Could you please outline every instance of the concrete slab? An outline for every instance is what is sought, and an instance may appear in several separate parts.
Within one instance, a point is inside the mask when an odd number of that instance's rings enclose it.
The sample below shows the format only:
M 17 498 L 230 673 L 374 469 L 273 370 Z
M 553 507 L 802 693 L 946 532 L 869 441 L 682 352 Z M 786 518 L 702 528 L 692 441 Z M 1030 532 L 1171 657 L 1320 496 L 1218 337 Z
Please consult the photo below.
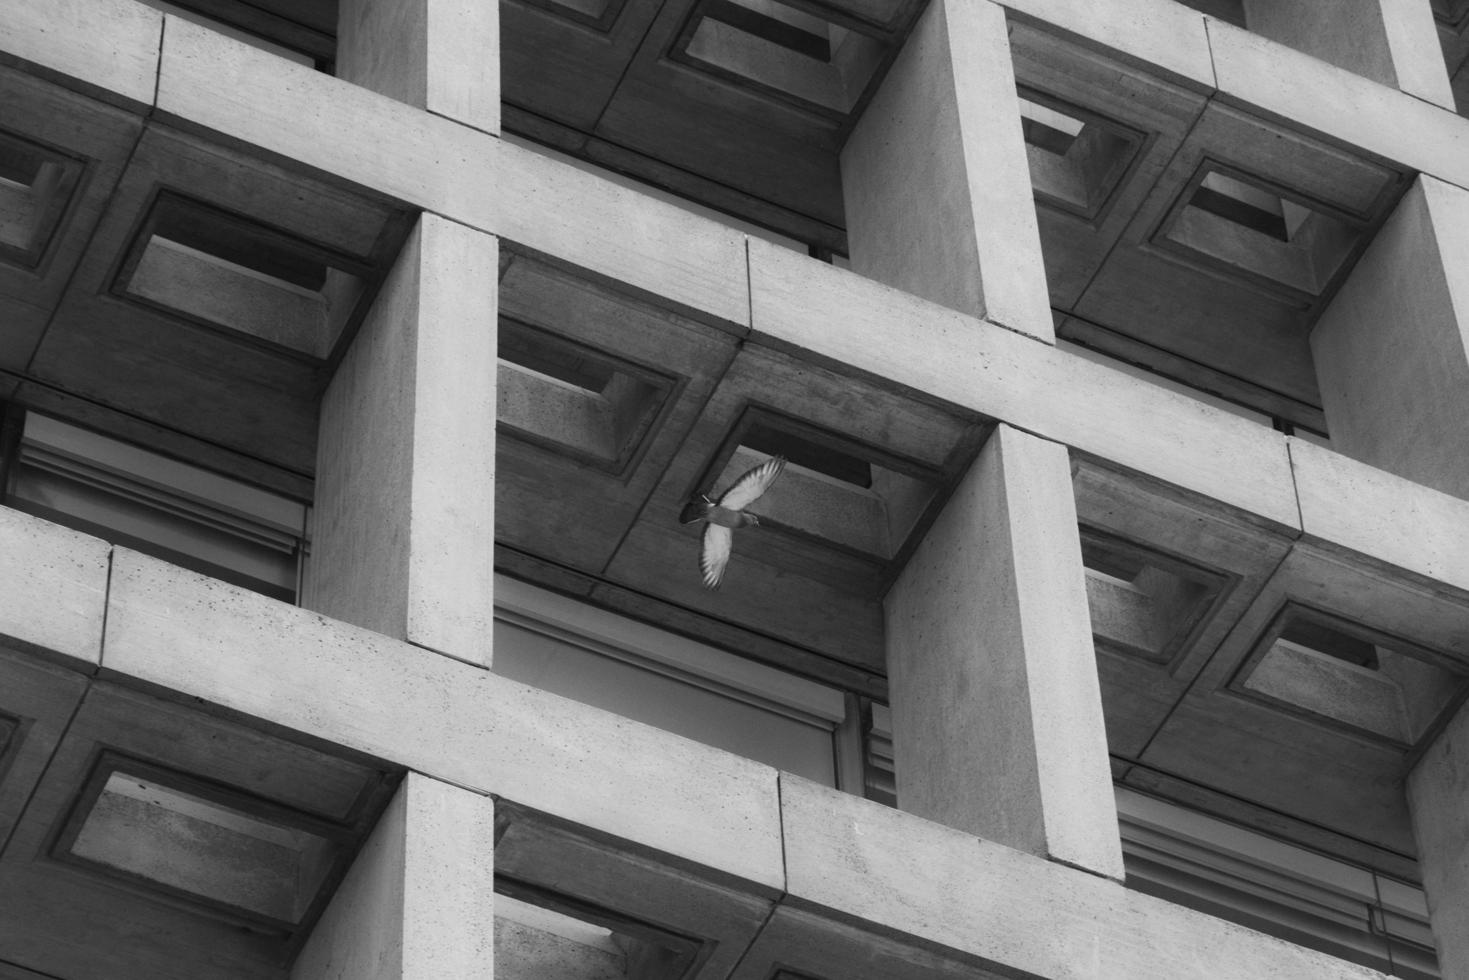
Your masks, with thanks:
M 0 582 L 4 582 L 4 600 L 0 602 L 0 644 L 56 658 L 90 671 L 100 662 L 103 624 L 111 546 L 107 542 L 8 508 L 0 508 Z
M 1304 533 L 1331 545 L 1351 550 L 1431 581 L 1428 586 L 1441 594 L 1447 586 L 1457 591 L 1461 599 L 1469 597 L 1469 501 L 1452 497 L 1299 439 L 1288 440 Z
M 971 315 L 980 316 L 1049 342 L 1054 338 L 1008 41 L 1003 13 L 993 5 L 942 1 L 930 4 L 849 138 L 841 155 L 843 191 L 852 268 L 860 273 Z
M 788 904 L 824 909 L 939 944 L 980 959 L 981 964 L 1041 977 L 1081 976 L 1109 980 L 1206 976 L 1214 980 L 1314 980 L 1318 978 L 1380 978 L 1379 973 L 1129 889 L 1117 882 L 1051 862 L 784 774 L 781 779 L 783 824 L 788 853 Z
M 1238 508 L 1261 525 L 1287 530 L 1298 527 L 1298 514 L 1283 437 L 1269 428 L 1077 356 L 754 239 L 750 243 L 752 316 L 756 335 L 771 346 L 799 349 L 827 363 L 834 361 L 1074 447 Z
M 443 781 L 496 795 L 731 876 L 778 890 L 783 884 L 775 770 L 495 676 L 482 669 L 308 612 L 120 548 L 114 561 L 103 664 L 110 676 L 168 691 L 401 763 Z
M 338 5 L 337 76 L 399 100 L 493 134 L 498 133 L 500 108 L 499 5 L 474 3 L 470 0 L 414 0 L 410 3 L 374 4 L 361 0 L 346 0 Z
M 79 87 L 85 93 L 136 111 L 153 105 L 164 15 L 132 0 L 57 0 L 42 5 L 21 0 L 0 0 L 0 63 L 32 65 L 57 81 Z
M 1220 100 L 1259 109 L 1269 116 L 1318 133 L 1462 186 L 1469 186 L 1469 121 L 1443 108 L 1303 54 L 1215 18 L 1206 19 Z M 1328 90 L 1337 97 L 1325 100 L 1314 95 Z
M 885 605 L 898 799 L 901 809 L 996 841 L 1121 880 L 1123 873 L 1075 511 L 1066 448 L 1000 425 L 886 597 Z
M 322 400 L 309 606 L 326 614 L 487 667 L 491 657 L 494 521 L 497 242 L 493 237 L 425 213 Z
M 489 798 L 410 772 L 354 863 L 293 966 L 292 980 L 428 980 L 445 977 L 488 980 L 494 975 L 493 857 L 494 823 L 493 803 Z
M 1377 0 L 1381 8 L 1387 44 L 1400 90 L 1453 112 L 1456 108 L 1455 99 L 1445 61 L 1439 49 L 1437 28 L 1431 4 L 1427 6 L 1415 0 Z
M 1008 11 L 1024 20 L 1052 25 L 1086 44 L 1122 55 L 1133 62 L 1158 68 L 1166 77 L 1204 92 L 1214 87 L 1214 75 L 1203 15 L 1174 0 L 999 0 Z

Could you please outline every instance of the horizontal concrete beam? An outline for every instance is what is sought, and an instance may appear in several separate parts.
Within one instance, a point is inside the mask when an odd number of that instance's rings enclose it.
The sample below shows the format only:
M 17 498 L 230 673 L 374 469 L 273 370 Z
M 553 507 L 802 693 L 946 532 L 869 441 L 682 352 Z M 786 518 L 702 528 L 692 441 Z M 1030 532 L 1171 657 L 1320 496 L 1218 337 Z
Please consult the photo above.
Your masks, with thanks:
M 472 791 L 499 794 L 530 807 L 777 891 L 783 884 L 775 769 L 496 676 L 483 669 L 273 600 L 124 549 L 115 550 L 102 667 L 107 676 L 162 689 L 395 762 Z
M 0 618 L 0 644 L 76 662 L 90 670 L 100 661 L 111 546 L 106 542 L 5 507 L 0 507 Z
M 48 77 L 125 108 L 146 109 L 154 102 L 163 14 L 132 0 L 48 0 L 44 4 L 26 0 L 0 0 L 0 62 L 34 67 Z
M 1329 978 L 1380 978 L 1382 974 L 1126 888 L 1119 882 L 1050 862 L 782 773 L 782 814 L 787 860 L 787 904 L 817 907 L 957 950 L 1009 975 L 1016 970 L 1027 976 L 1173 980 L 1180 977 L 1207 977 L 1211 980 L 1325 980 Z
M 1299 527 L 1284 438 L 1271 429 L 1085 359 L 827 265 L 753 239 L 750 243 L 751 303 L 754 334 L 765 342 L 861 370 L 1230 504 L 1279 529 Z
M 1469 597 L 1469 502 L 1437 491 L 1294 437 L 1287 439 L 1300 506 L 1302 529 L 1307 536 L 1375 559 L 1459 590 Z

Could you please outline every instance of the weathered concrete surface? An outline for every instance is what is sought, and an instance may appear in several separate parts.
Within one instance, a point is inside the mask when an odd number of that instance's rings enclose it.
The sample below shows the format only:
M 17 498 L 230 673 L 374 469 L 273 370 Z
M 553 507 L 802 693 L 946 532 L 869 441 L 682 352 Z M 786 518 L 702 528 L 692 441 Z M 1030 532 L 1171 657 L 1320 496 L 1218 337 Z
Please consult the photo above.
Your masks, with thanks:
M 1396 87 L 1398 81 L 1387 39 L 1381 0 L 1339 0 L 1329 5 L 1316 4 L 1308 0 L 1243 0 L 1246 22 L 1252 32 L 1387 86 Z
M 1381 7 L 1387 44 L 1400 90 L 1454 112 L 1455 99 L 1445 60 L 1442 54 L 1431 4 L 1426 6 L 1416 0 L 1377 0 Z
M 1059 32 L 1089 39 L 1130 59 L 1161 69 L 1164 76 L 1198 91 L 1214 88 L 1214 75 L 1204 15 L 1174 0 L 996 0 L 1026 20 L 1059 28 Z
M 1462 706 L 1446 728 L 1438 735 L 1411 772 L 1407 781 L 1408 800 L 1440 966 L 1444 978 L 1469 976 L 1469 827 L 1463 816 L 1469 805 L 1469 713 Z
M 489 665 L 492 645 L 498 247 L 495 238 L 426 213 L 407 243 L 323 398 L 318 446 L 315 523 L 309 605 L 326 614 L 475 663 Z
M 569 938 L 516 921 L 500 918 L 495 921 L 495 958 L 501 980 L 540 980 L 553 977 L 559 980 L 621 980 L 627 976 L 625 957 L 615 952 L 578 943 Z
M 772 889 L 783 887 L 775 770 L 495 676 L 489 671 L 236 588 L 120 548 L 115 551 L 102 667 L 110 676 L 167 689 L 381 757 L 462 787 L 503 795 L 524 805 Z
M 784 774 L 781 778 L 783 828 L 786 842 L 789 904 L 818 906 L 955 949 L 1028 976 L 1085 978 L 1089 980 L 1176 980 L 1187 976 L 1218 980 L 1308 980 L 1381 978 L 1382 974 L 1129 889 L 1117 881 L 1085 873 Z
M 127 108 L 140 109 L 153 105 L 163 22 L 162 13 L 130 0 L 51 0 L 40 4 L 27 0 L 0 0 L 0 48 L 5 61 L 18 60 L 36 65 L 58 80 L 79 87 L 82 91 Z
M 107 542 L 5 507 L 0 507 L 0 581 L 3 585 L 3 596 L 0 600 L 0 643 L 77 662 L 92 670 L 100 660 L 103 624 L 111 546 Z
M 462 0 L 412 0 L 390 4 L 374 3 L 369 0 L 342 0 L 338 9 L 337 72 L 338 76 L 409 104 L 445 116 L 490 133 L 498 133 L 500 108 L 499 5 Z
M 1469 328 L 1469 200 L 1469 193 L 1428 177 L 1420 177 L 1392 214 L 1312 332 L 1311 343 L 1334 448 L 1344 454 L 1450 494 L 1469 499 Z
M 1305 534 L 1469 593 L 1469 501 L 1443 494 L 1300 439 L 1288 439 Z
M 754 330 L 763 343 L 846 364 L 1200 493 L 1240 509 L 1276 527 L 1294 529 L 1299 516 L 1283 437 L 1269 428 L 1112 369 L 813 260 L 804 260 L 772 244 L 750 241 L 751 299 Z
M 1314 130 L 1462 186 L 1469 185 L 1469 121 L 1439 106 L 1275 44 L 1268 39 L 1214 18 L 1207 18 L 1208 36 L 1219 93 L 1227 99 L 1258 107 L 1268 115 L 1281 117 L 1309 130 Z M 1323 92 L 1335 93 L 1333 98 L 1320 97 Z
M 435 980 L 452 977 L 467 980 L 491 980 L 494 974 L 493 899 L 494 806 L 490 799 L 410 772 L 353 864 L 294 965 L 291 980 Z
M 886 597 L 885 605 L 899 807 L 906 811 L 1014 847 L 1121 879 L 1123 870 L 1068 459 L 1064 447 L 1000 425 Z
M 1054 338 L 1004 15 L 992 4 L 937 0 L 930 4 L 841 152 L 842 179 L 852 268 L 862 274 L 974 316 L 980 316 L 1050 342 Z

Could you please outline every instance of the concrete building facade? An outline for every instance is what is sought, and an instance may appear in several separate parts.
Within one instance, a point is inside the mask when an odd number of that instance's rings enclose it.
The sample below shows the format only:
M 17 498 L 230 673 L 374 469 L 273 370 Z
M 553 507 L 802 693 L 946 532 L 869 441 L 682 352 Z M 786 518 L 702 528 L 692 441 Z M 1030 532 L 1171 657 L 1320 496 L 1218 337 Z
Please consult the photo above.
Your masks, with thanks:
M 1469 978 L 1469 202 L 1469 4 L 1441 0 L 437 0 L 0 0 L 0 976 L 3 980 L 570 978 L 852 980 L 887 978 Z M 687 504 L 777 454 L 788 466 L 752 509 L 717 591 L 700 583 L 700 526 L 680 522 Z

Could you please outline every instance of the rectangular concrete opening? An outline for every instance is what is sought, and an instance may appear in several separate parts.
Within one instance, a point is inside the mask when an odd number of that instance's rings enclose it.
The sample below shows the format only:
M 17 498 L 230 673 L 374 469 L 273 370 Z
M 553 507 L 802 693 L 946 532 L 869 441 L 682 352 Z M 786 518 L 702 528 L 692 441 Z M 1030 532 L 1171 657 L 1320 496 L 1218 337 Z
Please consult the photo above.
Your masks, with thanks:
M 1022 86 L 1019 93 L 1022 126 L 1033 191 L 1055 206 L 1093 221 L 1104 208 L 1125 171 L 1132 165 L 1142 141 L 1141 135 L 1125 126 Z
M 1313 297 L 1323 293 L 1359 240 L 1360 231 L 1345 219 L 1236 169 L 1206 161 L 1161 227 L 1155 242 L 1229 271 Z
M 1289 603 L 1267 630 L 1237 674 L 1231 688 L 1294 710 L 1302 711 L 1398 744 L 1415 747 L 1429 733 L 1464 690 L 1465 677 L 1432 653 L 1342 619 Z
M 119 294 L 183 316 L 195 322 L 222 329 L 323 360 L 330 357 L 364 294 L 363 272 L 358 263 L 280 231 L 169 192 L 160 193 L 123 263 L 112 289 Z
M 1170 663 L 1205 616 L 1224 585 L 1222 577 L 1154 551 L 1090 529 L 1081 528 L 1082 554 L 1094 641 L 1113 650 L 1159 663 Z
M 80 162 L 19 137 L 0 133 L 0 259 L 32 269 L 38 265 L 65 211 L 82 170 Z
M 776 0 L 708 0 L 695 11 L 673 51 L 674 56 L 716 72 L 738 77 L 794 101 L 838 114 L 847 114 L 858 104 L 884 53 L 882 41 Z
M 162 890 L 241 912 L 248 917 L 295 925 L 303 921 L 340 852 L 336 841 L 294 822 L 262 800 L 252 805 L 239 796 L 230 800 L 188 777 L 139 762 L 104 755 L 89 781 L 80 804 L 57 844 L 57 857 L 99 867 Z
M 621 473 L 643 444 L 673 387 L 673 381 L 646 368 L 502 316 L 500 322 L 497 374 L 498 424 L 531 441 L 547 443 L 607 470 Z

